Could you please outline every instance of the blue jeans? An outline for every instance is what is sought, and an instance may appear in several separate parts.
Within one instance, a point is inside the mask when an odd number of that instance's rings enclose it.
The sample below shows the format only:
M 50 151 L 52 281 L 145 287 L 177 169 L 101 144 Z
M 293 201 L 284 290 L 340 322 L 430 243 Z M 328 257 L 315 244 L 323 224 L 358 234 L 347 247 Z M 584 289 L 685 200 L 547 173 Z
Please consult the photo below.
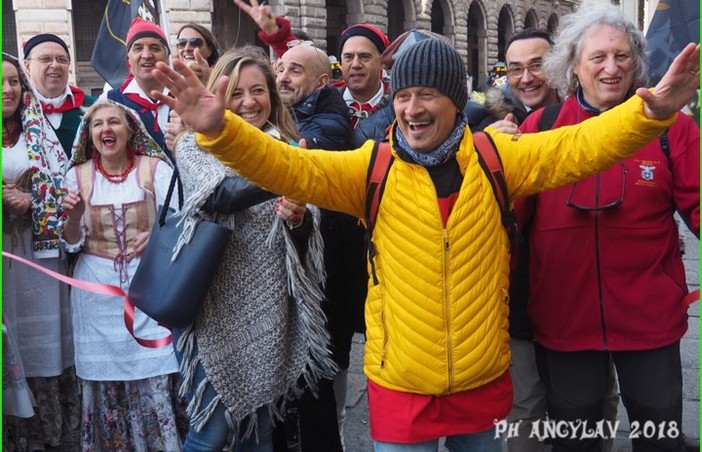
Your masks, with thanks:
M 225 408 L 223 404 L 219 403 L 207 422 L 198 432 L 190 427 L 183 445 L 183 452 L 223 451 L 230 434 L 230 429 L 225 417 Z M 262 407 L 257 410 L 257 434 L 252 434 L 248 439 L 243 439 L 241 434 L 236 438 L 236 452 L 273 452 L 272 424 L 266 407 Z M 197 387 L 207 376 L 201 363 L 197 364 L 192 388 L 188 392 L 188 403 L 192 396 L 192 390 Z M 217 393 L 212 385 L 208 384 L 205 389 L 200 407 L 204 408 L 216 397 Z M 182 332 L 181 330 L 173 329 L 174 343 L 176 343 Z M 246 430 L 247 425 L 244 421 L 239 429 L 242 434 Z M 176 356 L 179 362 L 182 360 L 182 355 L 176 349 Z M 198 351 L 196 342 L 194 353 Z
M 502 448 L 502 442 L 500 438 L 495 438 L 495 428 L 486 431 L 477 433 L 451 436 L 446 437 L 445 447 L 451 452 L 501 452 Z M 374 441 L 374 448 L 375 452 L 437 452 L 440 440 L 436 439 L 418 443 L 390 443 Z

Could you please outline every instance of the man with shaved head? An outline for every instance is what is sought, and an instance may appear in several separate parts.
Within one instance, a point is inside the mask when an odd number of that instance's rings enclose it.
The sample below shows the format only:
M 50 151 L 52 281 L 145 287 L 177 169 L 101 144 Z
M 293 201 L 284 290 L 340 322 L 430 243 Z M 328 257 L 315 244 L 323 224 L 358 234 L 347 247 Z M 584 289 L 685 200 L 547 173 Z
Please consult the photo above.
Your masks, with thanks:
M 293 111 L 300 137 L 306 141 L 308 148 L 321 148 L 335 150 L 350 149 L 350 134 L 349 111 L 341 93 L 335 88 L 329 85 L 331 68 L 327 54 L 309 41 L 303 41 L 291 47 L 276 61 L 277 85 L 281 96 Z M 346 214 L 323 210 L 320 227 L 324 243 L 324 255 L 327 278 L 325 285 L 327 326 L 332 338 L 334 357 L 342 370 L 348 369 L 353 328 L 344 309 L 349 305 L 349 297 L 364 297 L 367 280 L 364 255 L 357 251 L 363 247 L 363 233 L 356 219 Z M 319 397 L 315 397 L 307 390 L 296 403 L 299 422 L 288 419 L 285 426 L 299 424 L 299 436 L 304 452 L 341 452 L 342 446 L 339 429 L 338 418 L 342 418 L 343 398 L 337 400 L 332 380 L 325 380 L 319 383 Z M 289 435 L 296 436 L 296 432 L 285 432 Z
M 349 149 L 350 132 L 347 106 L 340 93 L 328 84 L 331 76 L 328 56 L 324 51 L 313 45 L 312 41 L 303 41 L 303 43 L 290 48 L 276 61 L 277 83 L 282 99 L 294 110 L 297 125 L 301 138 L 306 139 L 308 148 L 321 148 L 339 150 Z

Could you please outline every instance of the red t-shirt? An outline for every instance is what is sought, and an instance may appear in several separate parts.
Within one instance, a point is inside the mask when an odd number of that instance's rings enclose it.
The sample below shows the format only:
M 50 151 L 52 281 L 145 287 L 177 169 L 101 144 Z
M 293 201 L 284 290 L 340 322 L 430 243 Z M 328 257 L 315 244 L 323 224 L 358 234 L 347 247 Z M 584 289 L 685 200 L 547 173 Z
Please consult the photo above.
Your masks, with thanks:
M 368 380 L 368 399 L 371 439 L 378 441 L 400 443 L 422 442 L 447 436 L 482 432 L 494 427 L 496 421 L 506 418 L 511 409 L 513 393 L 510 375 L 508 371 L 497 379 L 483 386 L 470 390 L 443 396 L 434 396 L 400 392 L 382 387 Z
M 435 396 L 401 392 L 387 389 L 368 380 L 368 399 L 371 439 L 378 441 L 400 443 L 422 442 L 447 436 L 482 432 L 494 427 L 496 421 L 504 419 L 511 410 L 513 391 L 510 375 L 508 371 L 494 381 L 475 389 L 443 396 Z M 444 226 L 458 197 L 458 192 L 453 186 L 448 196 L 437 198 Z

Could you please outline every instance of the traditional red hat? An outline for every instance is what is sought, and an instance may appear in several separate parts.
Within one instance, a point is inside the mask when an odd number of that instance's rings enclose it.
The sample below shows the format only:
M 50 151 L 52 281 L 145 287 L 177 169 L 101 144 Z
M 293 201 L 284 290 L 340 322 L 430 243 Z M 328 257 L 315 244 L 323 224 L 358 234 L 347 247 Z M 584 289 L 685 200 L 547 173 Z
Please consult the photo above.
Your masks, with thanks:
M 127 34 L 127 52 L 133 43 L 140 38 L 149 37 L 155 38 L 161 40 L 169 53 L 170 53 L 170 49 L 167 36 L 159 26 L 152 22 L 143 19 L 137 16 L 131 24 Z
M 345 42 L 350 38 L 356 36 L 363 36 L 370 40 L 378 49 L 379 53 L 383 53 L 389 44 L 389 40 L 385 34 L 377 28 L 371 25 L 362 23 L 360 24 L 356 24 L 349 27 L 341 33 L 339 41 L 339 53 L 341 56 Z

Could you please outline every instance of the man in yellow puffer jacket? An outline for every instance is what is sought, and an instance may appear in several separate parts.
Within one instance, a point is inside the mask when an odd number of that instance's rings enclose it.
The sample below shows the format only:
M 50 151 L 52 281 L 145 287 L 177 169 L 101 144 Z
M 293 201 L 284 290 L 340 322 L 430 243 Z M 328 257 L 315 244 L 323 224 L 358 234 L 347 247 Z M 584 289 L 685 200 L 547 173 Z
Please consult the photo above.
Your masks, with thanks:
M 366 307 L 367 337 L 364 370 L 367 375 L 371 429 L 376 451 L 435 451 L 440 437 L 445 437 L 448 450 L 500 451 L 493 422 L 508 415 L 512 398 L 507 327 L 509 242 L 489 181 L 480 166 L 462 110 L 467 98 L 465 67 L 457 51 L 441 40 L 428 39 L 417 43 L 400 56 L 393 67 L 391 86 L 396 117 L 389 136 L 396 162 L 389 171 L 374 230 L 376 285 L 371 279 Z M 248 179 L 273 192 L 364 219 L 367 175 L 374 145 L 371 141 L 350 152 L 303 151 L 272 139 L 224 110 L 223 80 L 215 93 L 208 93 L 194 75 L 175 62 L 177 72 L 160 63 L 154 72 L 176 97 L 171 99 L 153 92 L 198 132 L 197 143 Z M 667 128 L 699 85 L 699 45 L 690 45 L 679 55 L 666 76 L 653 91 L 641 90 L 623 105 L 583 123 L 538 134 L 508 135 L 487 128 L 500 154 L 511 200 L 579 180 L 628 156 Z

